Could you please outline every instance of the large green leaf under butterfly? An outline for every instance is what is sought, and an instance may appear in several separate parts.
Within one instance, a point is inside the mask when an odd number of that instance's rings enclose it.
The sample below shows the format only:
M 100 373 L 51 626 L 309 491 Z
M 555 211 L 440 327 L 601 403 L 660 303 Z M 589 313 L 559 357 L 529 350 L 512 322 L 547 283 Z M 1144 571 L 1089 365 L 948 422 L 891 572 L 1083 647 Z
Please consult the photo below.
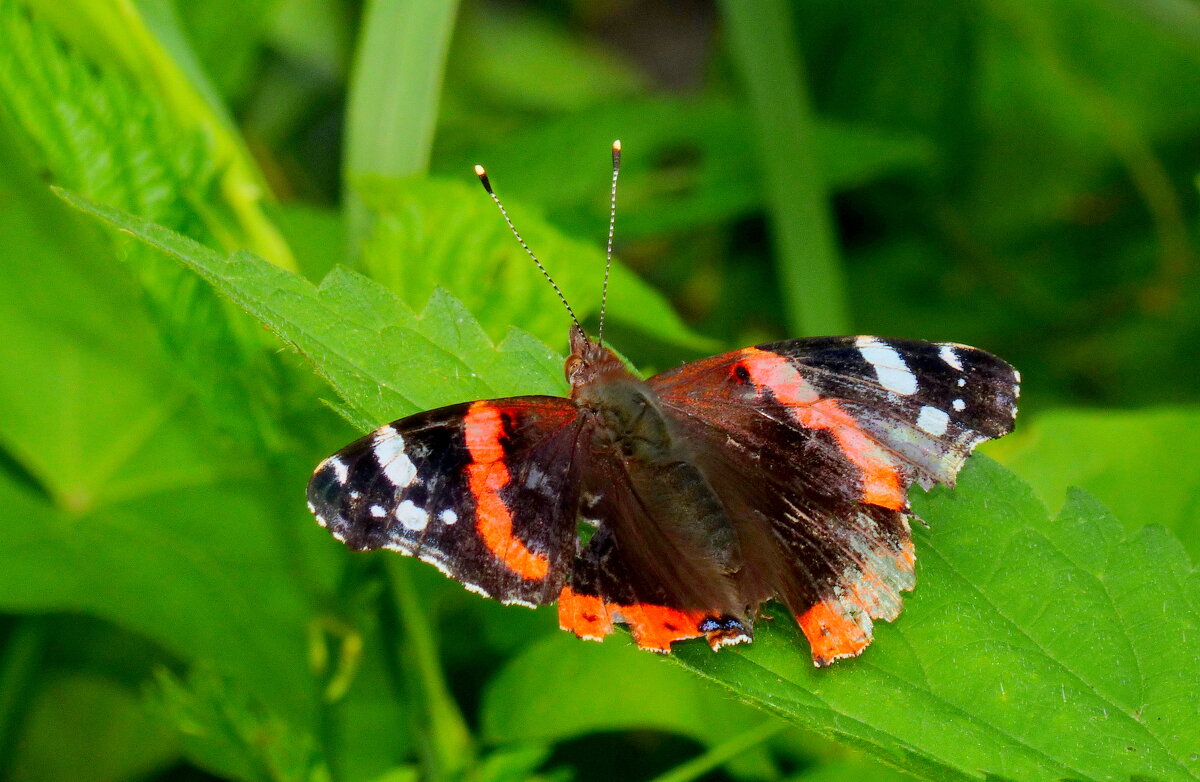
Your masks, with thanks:
M 754 645 L 713 654 L 705 647 L 681 646 L 674 657 L 742 697 L 824 734 L 869 750 L 887 762 L 929 779 L 1200 779 L 1200 703 L 1196 698 L 1200 665 L 1200 577 L 1175 538 L 1153 527 L 1125 536 L 1116 522 L 1088 496 L 1076 493 L 1058 518 L 1052 520 L 1024 483 L 993 463 L 977 459 L 965 468 L 957 490 L 913 498 L 915 508 L 931 529 L 915 531 L 921 587 L 909 600 L 903 622 L 878 628 L 878 642 L 868 655 L 824 671 L 811 668 L 800 634 L 785 621 L 760 624 Z M 561 390 L 560 363 L 550 351 L 514 331 L 498 349 L 490 344 L 466 312 L 441 296 L 419 318 L 374 284 L 356 275 L 336 272 L 319 288 L 247 254 L 225 257 L 156 226 L 67 194 L 70 202 L 179 258 L 301 351 L 336 388 L 365 429 L 400 413 L 472 397 Z M 411 352 L 401 358 L 390 348 L 401 345 Z

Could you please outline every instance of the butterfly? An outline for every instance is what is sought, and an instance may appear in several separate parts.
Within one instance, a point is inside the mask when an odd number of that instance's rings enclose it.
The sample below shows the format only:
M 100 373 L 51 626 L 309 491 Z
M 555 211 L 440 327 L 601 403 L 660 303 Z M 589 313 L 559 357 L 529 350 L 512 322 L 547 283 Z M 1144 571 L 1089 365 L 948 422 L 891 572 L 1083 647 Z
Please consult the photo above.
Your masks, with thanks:
M 480 166 L 475 171 L 517 239 L 558 293 L 573 320 L 565 369 L 570 397 L 522 396 L 452 405 L 394 420 L 320 462 L 308 487 L 309 508 L 334 537 L 354 550 L 388 549 L 428 562 L 472 591 L 511 605 L 538 606 L 557 602 L 560 626 L 582 638 L 600 641 L 624 623 L 640 648 L 667 653 L 675 642 L 702 637 L 715 649 L 752 641 L 754 623 L 766 601 L 776 600 L 794 617 L 808 640 L 817 667 L 859 654 L 872 642 L 874 622 L 895 620 L 915 582 L 909 486 L 950 485 L 977 444 L 1010 432 L 1017 412 L 1020 374 L 1002 359 L 966 345 L 864 336 L 795 339 L 749 347 L 679 366 L 643 381 L 603 341 L 603 305 L 598 338 L 587 336 L 561 292 L 517 232 Z M 620 142 L 614 145 L 608 257 L 611 264 Z

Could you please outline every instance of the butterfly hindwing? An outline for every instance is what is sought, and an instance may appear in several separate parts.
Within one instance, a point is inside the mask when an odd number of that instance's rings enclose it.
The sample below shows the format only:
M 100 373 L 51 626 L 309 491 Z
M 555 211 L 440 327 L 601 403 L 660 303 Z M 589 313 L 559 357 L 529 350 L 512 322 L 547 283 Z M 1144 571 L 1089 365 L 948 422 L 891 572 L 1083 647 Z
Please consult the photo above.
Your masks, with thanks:
M 580 423 L 577 409 L 569 400 L 555 397 L 521 397 L 454 405 L 422 413 L 386 425 L 337 452 L 317 466 L 308 490 L 310 509 L 335 537 L 356 550 L 385 548 L 416 557 L 434 565 L 469 588 L 508 603 L 540 605 L 556 600 L 577 549 L 575 515 L 578 493 L 575 452 Z
M 564 587 L 558 603 L 559 627 L 585 639 L 599 641 L 612 632 L 615 623 L 626 624 L 636 644 L 641 648 L 662 653 L 669 652 L 673 642 L 704 636 L 714 648 L 751 641 L 752 637 L 751 619 L 729 616 L 717 611 L 679 608 L 668 598 L 661 587 L 637 571 L 630 559 L 618 547 L 611 526 L 601 525 L 578 557 L 569 584 Z M 589 510 L 594 514 L 610 518 L 609 512 L 616 509 L 602 500 Z

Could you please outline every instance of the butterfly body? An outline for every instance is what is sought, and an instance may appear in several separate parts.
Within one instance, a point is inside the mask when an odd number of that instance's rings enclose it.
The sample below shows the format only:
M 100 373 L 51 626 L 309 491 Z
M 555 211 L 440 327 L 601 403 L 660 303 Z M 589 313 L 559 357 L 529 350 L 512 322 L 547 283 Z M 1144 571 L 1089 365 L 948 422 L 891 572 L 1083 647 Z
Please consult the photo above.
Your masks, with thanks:
M 518 397 L 454 405 L 398 420 L 348 446 L 318 465 L 309 488 L 309 505 L 322 525 L 353 549 L 389 548 L 430 562 L 471 589 L 505 602 L 535 606 L 558 601 L 560 625 L 581 637 L 600 640 L 619 622 L 628 625 L 639 647 L 666 652 L 677 641 L 704 636 L 714 648 L 751 641 L 753 622 L 765 600 L 776 599 L 796 618 L 810 643 L 818 666 L 859 653 L 871 642 L 874 619 L 893 620 L 901 610 L 901 593 L 915 584 L 907 489 L 912 482 L 950 484 L 975 444 L 1011 430 L 1019 377 L 1008 364 L 984 352 L 961 345 L 863 337 L 816 338 L 763 345 L 704 359 L 642 381 L 616 355 L 574 327 L 565 369 L 571 397 Z M 595 530 L 585 541 L 577 532 L 581 521 Z

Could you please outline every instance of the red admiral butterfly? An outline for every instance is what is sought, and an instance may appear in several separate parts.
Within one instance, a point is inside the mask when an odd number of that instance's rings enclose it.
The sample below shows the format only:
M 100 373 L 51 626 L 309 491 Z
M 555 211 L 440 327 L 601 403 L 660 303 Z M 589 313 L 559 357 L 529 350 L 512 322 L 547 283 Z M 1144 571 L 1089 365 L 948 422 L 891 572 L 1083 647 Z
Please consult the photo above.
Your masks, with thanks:
M 596 641 L 626 623 L 639 647 L 667 653 L 674 641 L 705 636 L 713 649 L 752 640 L 752 624 L 763 602 L 776 598 L 795 617 L 811 645 L 816 666 L 859 654 L 871 642 L 873 621 L 896 619 L 902 608 L 901 592 L 914 587 L 914 557 L 907 490 L 911 483 L 951 485 L 974 446 L 1011 431 L 1020 387 L 1017 370 L 993 355 L 964 345 L 862 336 L 796 339 L 751 347 L 684 365 L 642 381 L 603 342 L 603 305 L 598 339 L 588 338 L 556 285 L 573 321 L 565 369 L 571 397 L 527 396 L 452 405 L 395 421 L 342 449 L 318 465 L 308 490 L 309 508 L 336 538 L 355 550 L 386 548 L 430 562 L 471 590 L 507 603 L 535 606 L 557 601 L 561 628 Z M 475 171 L 525 251 L 551 279 L 517 232 L 480 166 Z M 620 142 L 614 144 L 608 256 L 611 261 Z

